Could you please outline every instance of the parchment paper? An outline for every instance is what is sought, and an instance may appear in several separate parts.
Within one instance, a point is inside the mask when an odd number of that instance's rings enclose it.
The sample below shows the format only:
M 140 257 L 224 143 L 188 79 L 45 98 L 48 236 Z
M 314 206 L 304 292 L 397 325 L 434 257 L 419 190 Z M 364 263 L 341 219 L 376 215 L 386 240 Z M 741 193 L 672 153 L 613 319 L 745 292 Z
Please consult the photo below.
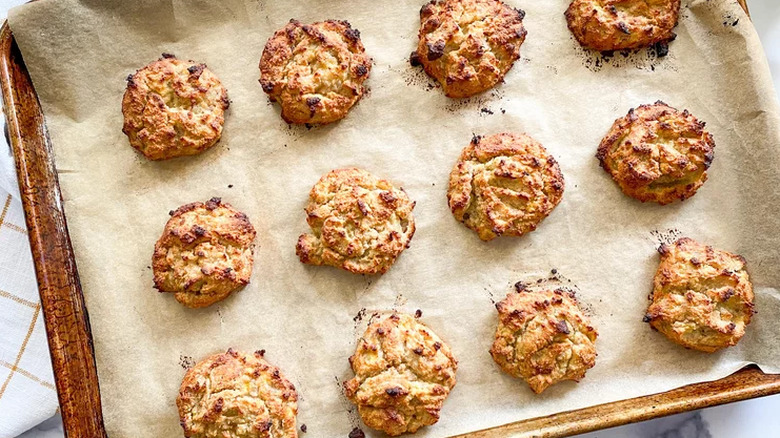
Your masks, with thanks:
M 780 292 L 780 234 L 780 140 L 778 107 L 758 38 L 748 18 L 734 0 L 684 0 L 679 26 L 668 57 L 658 60 L 648 51 L 608 58 L 583 52 L 569 34 L 562 14 L 568 1 L 506 0 L 526 10 L 527 37 L 520 60 L 497 89 L 466 101 L 451 101 L 407 62 L 416 44 L 421 1 L 151 1 L 42 0 L 11 10 L 10 22 L 43 105 L 54 147 L 70 230 L 92 323 L 106 424 L 111 437 L 169 437 L 181 435 L 174 401 L 186 365 L 225 348 L 266 349 L 269 360 L 281 367 L 296 385 L 301 396 L 299 420 L 313 437 L 347 436 L 357 421 L 338 384 L 351 377 L 347 360 L 366 321 L 352 320 L 360 310 L 423 310 L 423 320 L 451 345 L 459 360 L 458 383 L 444 407 L 440 422 L 419 432 L 419 436 L 440 437 L 561 411 L 668 390 L 685 384 L 723 377 L 752 362 L 769 372 L 780 372 Z M 331 268 L 303 266 L 293 253 L 297 235 L 308 230 L 303 210 L 311 187 L 323 173 L 342 166 L 359 166 L 402 185 L 416 202 L 417 232 L 410 247 L 385 276 L 361 277 Z M 745 256 L 754 283 L 758 313 L 739 345 L 716 354 L 693 353 L 673 344 L 641 322 L 658 259 L 658 242 L 683 234 Z M 538 230 L 522 238 L 501 238 L 486 244 L 452 217 L 446 203 L 447 174 L 472 135 L 503 131 L 525 131 L 540 141 L 559 161 L 567 184 L 562 202 Z M 362 39 L 375 64 L 368 81 L 371 91 L 342 122 L 314 129 L 287 127 L 261 90 L 257 65 L 266 39 L 292 17 L 308 22 L 330 18 L 347 19 L 362 32 Z M 580 384 L 566 382 L 534 396 L 525 383 L 501 373 L 488 354 L 497 317 L 492 301 L 501 299 L 516 281 L 549 277 L 552 269 L 580 295 L 600 333 L 597 364 Z M 667 206 L 642 204 L 624 196 L 594 159 L 597 145 L 614 120 L 632 107 L 661 99 L 708 122 L 717 144 L 709 179 L 693 199 Z M 232 101 L 221 143 L 200 156 L 159 163 L 142 159 L 122 134 L 121 100 L 127 75 L 160 56 L 161 51 L 204 62 L 223 80 Z M 172 208 L 217 195 L 247 213 L 258 231 L 256 261 L 250 286 L 221 303 L 203 310 L 190 310 L 152 288 L 151 253 Z

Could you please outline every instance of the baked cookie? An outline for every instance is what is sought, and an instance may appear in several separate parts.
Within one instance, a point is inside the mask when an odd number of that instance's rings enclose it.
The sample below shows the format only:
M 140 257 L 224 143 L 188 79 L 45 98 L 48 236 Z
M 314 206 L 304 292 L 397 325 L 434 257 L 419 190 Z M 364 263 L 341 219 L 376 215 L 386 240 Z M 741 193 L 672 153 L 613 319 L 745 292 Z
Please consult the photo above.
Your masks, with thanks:
M 484 137 L 475 136 L 467 147 L 463 149 L 457 163 L 451 172 L 447 197 L 450 209 L 457 220 L 476 232 L 482 240 L 488 241 L 502 235 L 517 236 L 533 231 L 542 220 L 547 217 L 560 201 L 564 190 L 564 180 L 556 160 L 548 154 L 543 146 L 525 134 L 502 133 Z
M 298 397 L 294 385 L 283 376 L 278 368 L 271 365 L 265 360 L 263 350 L 252 353 L 242 353 L 230 349 L 225 353 L 215 354 L 206 358 L 187 371 L 182 382 L 176 402 L 185 438 L 298 438 L 296 427 L 297 405 Z
M 324 124 L 334 122 L 345 117 L 350 109 L 365 93 L 364 81 L 368 78 L 371 68 L 371 59 L 365 53 L 358 30 L 352 28 L 348 22 L 331 20 L 309 24 L 304 24 L 292 19 L 285 27 L 277 31 L 267 42 L 260 61 L 260 81 L 263 91 L 268 94 L 271 101 L 280 102 L 282 119 L 289 123 Z
M 681 112 L 659 101 L 651 105 L 643 105 L 629 111 L 627 115 L 615 121 L 607 136 L 601 142 L 596 155 L 603 169 L 609 173 L 625 194 L 643 202 L 651 201 L 663 205 L 692 197 L 707 179 L 707 171 L 714 157 L 714 143 L 712 135 L 704 131 L 705 123 L 698 120 L 686 110 Z
M 549 386 L 564 380 L 580 381 L 593 366 L 597 355 L 594 344 L 598 334 L 579 307 L 573 293 L 560 289 L 528 290 L 519 282 L 515 291 L 508 294 L 505 299 L 496 304 L 499 320 L 490 354 L 503 371 L 515 377 L 523 378 L 535 393 L 541 393 Z
M 131 145 L 150 160 L 161 160 L 200 153 L 214 145 L 221 137 L 224 121 L 224 114 L 229 105 L 227 91 L 220 81 L 204 64 L 177 59 L 172 55 L 163 53 L 163 57 L 138 70 L 127 77 L 127 86 L 122 105 L 124 120 L 123 132 L 128 136 Z
M 468 97 L 491 88 L 501 81 L 520 55 L 520 47 L 525 40 L 526 32 L 522 23 L 525 13 L 521 10 L 511 8 L 499 0 L 432 0 L 421 8 L 420 15 L 421 24 L 417 50 L 409 57 L 413 66 L 422 65 L 427 74 L 440 82 L 446 96 L 454 98 Z
M 435 424 L 438 420 L 443 403 L 456 383 L 457 362 L 448 345 L 427 327 L 408 314 L 393 313 L 372 320 L 358 343 L 355 354 L 348 359 L 356 376 L 344 384 L 345 393 L 348 399 L 357 405 L 360 416 L 368 427 L 383 431 L 391 436 L 414 432 L 423 426 Z
M 345 168 L 331 171 L 322 177 L 311 190 L 309 203 L 305 209 L 311 232 L 300 236 L 296 246 L 296 253 L 302 263 L 317 265 L 331 265 L 358 274 L 383 274 L 390 268 L 398 257 L 409 245 L 415 231 L 415 225 L 412 211 L 415 205 L 402 188 L 398 189 L 386 180 L 378 178 L 363 169 Z
M 564 14 L 570 30 L 582 47 L 599 51 L 608 51 L 641 48 L 656 44 L 659 49 L 658 56 L 664 56 L 668 47 L 668 42 L 676 38 L 673 29 L 677 24 L 680 7 L 680 0 L 573 0 Z
M 654 328 L 676 343 L 688 348 L 706 352 L 713 352 L 726 347 L 735 345 L 743 336 L 752 316 L 754 295 L 751 282 L 745 268 L 745 260 L 740 256 L 699 243 L 689 238 L 682 238 L 671 244 L 664 244 L 659 249 L 661 260 L 653 282 L 652 301 L 644 318 Z
M 249 283 L 253 264 L 253 243 L 256 233 L 247 216 L 217 198 L 213 198 L 205 203 L 197 202 L 188 204 L 170 212 L 171 216 L 155 246 L 152 263 L 155 287 L 160 291 L 174 293 L 176 300 L 188 307 L 194 308 L 205 307 L 225 298 L 232 292 L 241 288 Z

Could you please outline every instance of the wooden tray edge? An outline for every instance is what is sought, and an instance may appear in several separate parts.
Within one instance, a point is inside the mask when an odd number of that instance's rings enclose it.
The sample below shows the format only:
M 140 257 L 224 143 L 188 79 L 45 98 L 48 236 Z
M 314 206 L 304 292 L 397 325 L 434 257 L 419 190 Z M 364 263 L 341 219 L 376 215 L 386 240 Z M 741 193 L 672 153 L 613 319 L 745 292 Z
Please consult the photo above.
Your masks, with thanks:
M 747 0 L 737 0 L 738 4 L 742 7 L 747 15 L 750 16 L 750 14 L 749 9 L 747 4 Z
M 533 418 L 453 437 L 488 438 L 506 437 L 521 438 L 552 438 L 565 437 L 647 420 L 698 409 L 780 393 L 780 375 L 764 374 L 758 367 L 751 365 L 727 377 L 714 381 L 693 384 L 662 393 L 593 406 L 576 410 L 557 413 L 549 416 Z
M 98 381 L 90 326 L 67 227 L 53 155 L 40 104 L 7 21 L 0 27 L 0 79 L 9 140 L 12 146 L 39 291 L 63 423 L 66 436 L 98 438 L 105 437 Z

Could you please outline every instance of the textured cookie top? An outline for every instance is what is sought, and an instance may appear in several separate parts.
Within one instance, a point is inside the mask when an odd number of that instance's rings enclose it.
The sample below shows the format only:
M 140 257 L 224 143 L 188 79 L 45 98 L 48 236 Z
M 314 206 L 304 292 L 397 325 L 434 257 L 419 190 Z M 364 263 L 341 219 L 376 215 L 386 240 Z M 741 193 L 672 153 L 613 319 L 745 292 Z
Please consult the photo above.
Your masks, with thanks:
M 154 286 L 162 292 L 172 292 L 180 303 L 192 308 L 205 307 L 223 299 L 237 289 L 249 283 L 253 262 L 253 243 L 256 233 L 247 216 L 216 197 L 205 203 L 197 202 L 185 205 L 172 212 L 161 237 L 156 243 L 153 258 Z
M 490 352 L 495 362 L 508 374 L 524 379 L 535 393 L 541 393 L 549 386 L 563 380 L 580 381 L 585 375 L 587 370 L 593 367 L 597 356 L 594 344 L 598 334 L 577 304 L 572 293 L 559 289 L 527 290 L 519 282 L 515 292 L 510 292 L 505 299 L 496 304 L 499 320 L 493 345 Z
M 504 79 L 505 75 L 519 57 L 520 47 L 527 35 L 522 23 L 525 15 L 523 11 L 511 8 L 499 0 L 433 0 L 422 7 L 420 14 L 421 23 L 418 47 L 410 59 L 413 65 L 421 64 L 428 75 L 440 82 L 446 95 L 453 98 L 467 97 L 491 88 Z
M 665 44 L 675 38 L 673 29 L 677 24 L 681 0 L 573 0 L 565 13 L 569 29 L 583 47 L 600 51 L 607 51 L 640 48 L 658 43 Z
M 271 365 L 263 358 L 264 350 L 249 354 L 230 350 L 226 352 L 209 356 L 187 371 L 182 382 L 176 402 L 185 438 L 294 438 L 298 436 L 296 428 L 297 398 L 296 388 L 283 376 L 278 368 Z
M 393 313 L 387 316 L 374 319 L 359 340 L 355 353 L 349 360 L 356 377 L 344 383 L 345 395 L 357 406 L 364 423 L 371 428 L 383 431 L 392 436 L 414 432 L 423 426 L 436 424 L 442 405 L 456 383 L 457 362 L 448 345 L 426 326 L 407 314 Z
M 415 230 L 414 218 L 412 213 L 415 203 L 411 201 L 404 190 L 396 188 L 388 181 L 378 178 L 364 170 L 353 168 L 332 170 L 322 177 L 311 190 L 309 203 L 305 209 L 311 232 L 300 236 L 295 250 L 302 263 L 317 265 L 331 265 L 357 274 L 370 274 L 385 273 L 408 246 Z
M 670 245 L 665 244 L 659 249 L 661 260 L 653 282 L 652 300 L 644 320 L 671 340 L 685 347 L 706 352 L 713 352 L 726 347 L 735 345 L 744 334 L 752 316 L 754 295 L 749 276 L 745 269 L 745 260 L 740 256 L 699 243 L 689 238 L 682 238 Z
M 681 112 L 659 101 L 654 104 L 631 109 L 626 116 L 616 120 L 606 137 L 600 143 L 597 154 L 602 167 L 608 172 L 626 194 L 643 202 L 650 201 L 664 205 L 693 196 L 707 179 L 707 171 L 714 157 L 714 143 L 712 135 L 704 131 L 705 123 L 698 120 L 686 110 Z
M 502 235 L 520 236 L 536 229 L 537 225 L 550 213 L 561 200 L 564 189 L 564 180 L 556 161 L 541 144 L 524 134 L 502 133 L 484 137 L 475 136 L 470 143 L 462 152 L 450 175 L 448 194 L 448 203 L 455 217 L 469 228 L 477 232 L 481 239 L 487 241 Z
M 224 113 L 229 105 L 227 92 L 219 80 L 204 64 L 177 59 L 165 53 L 162 58 L 140 69 L 127 78 L 127 86 L 122 105 L 124 120 L 123 132 L 128 136 L 131 145 L 151 160 L 160 160 L 199 153 L 215 144 L 220 138 L 224 122 Z
M 365 53 L 358 30 L 352 28 L 348 22 L 331 20 L 309 24 L 304 24 L 292 19 L 285 27 L 277 31 L 267 42 L 260 61 L 261 81 L 262 88 L 272 101 L 277 101 L 281 106 L 281 116 L 288 123 L 324 124 L 342 119 L 365 92 L 363 82 L 368 78 L 371 67 L 371 59 Z

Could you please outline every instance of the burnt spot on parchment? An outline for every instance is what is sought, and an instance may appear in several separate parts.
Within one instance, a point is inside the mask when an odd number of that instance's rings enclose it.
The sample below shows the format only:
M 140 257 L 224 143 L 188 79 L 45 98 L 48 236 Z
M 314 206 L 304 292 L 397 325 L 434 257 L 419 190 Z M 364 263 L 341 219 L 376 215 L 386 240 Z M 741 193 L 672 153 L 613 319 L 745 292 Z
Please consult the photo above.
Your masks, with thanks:
M 289 141 L 294 143 L 305 136 L 311 131 L 312 134 L 333 129 L 333 124 L 327 124 L 321 125 L 305 123 L 306 124 L 296 124 L 288 123 L 280 118 L 279 123 L 279 131 L 283 132 L 288 137 Z M 283 146 L 287 148 L 287 141 Z
M 393 310 L 397 310 L 407 304 L 408 300 L 403 294 L 399 293 L 396 296 L 393 306 Z
M 305 135 L 305 133 L 307 130 L 303 125 L 289 124 L 280 119 L 278 126 L 278 130 L 284 133 L 288 138 L 290 142 L 296 142 Z
M 650 234 L 656 243 L 656 248 L 659 253 L 663 253 L 665 245 L 670 245 L 677 241 L 682 235 L 681 231 L 675 228 L 669 228 L 671 229 L 651 230 Z
M 722 26 L 726 27 L 733 27 L 738 25 L 740 20 L 739 18 L 733 15 L 729 14 L 723 16 Z
M 307 125 L 297 124 L 289 124 L 282 121 L 283 131 L 292 141 L 296 141 L 305 135 L 305 133 L 311 129 L 311 127 Z
M 399 74 L 407 86 L 420 89 L 428 92 L 441 87 L 440 85 L 421 68 L 413 65 L 415 58 L 410 55 L 409 63 L 404 63 L 404 66 L 400 68 L 388 67 L 388 70 Z
M 366 308 L 361 308 L 353 318 L 353 322 L 355 323 L 355 327 L 357 327 L 363 319 L 365 316 L 367 311 Z
M 373 282 L 371 278 L 367 276 L 364 275 L 365 285 L 363 289 L 362 288 L 362 293 L 364 294 L 368 292 Z
M 483 291 L 487 294 L 486 295 L 492 304 L 494 305 L 497 303 L 494 292 L 492 291 L 492 287 L 483 287 Z
M 187 370 L 191 368 L 195 365 L 195 360 L 190 356 L 184 355 L 180 355 L 179 361 L 179 365 L 184 369 Z
M 372 95 L 372 89 L 370 85 L 371 84 L 363 84 L 363 94 L 360 100 L 358 100 L 355 104 L 356 107 L 359 104 L 364 100 L 368 98 Z
M 466 98 L 450 99 L 444 106 L 444 110 L 451 113 L 460 113 L 464 111 L 475 112 L 480 116 L 490 116 L 500 111 L 500 104 L 503 100 L 505 96 L 505 92 L 501 89 L 495 89 Z
M 647 48 L 600 52 L 583 48 L 572 37 L 572 44 L 576 53 L 581 59 L 581 63 L 584 67 L 593 72 L 598 72 L 606 68 L 617 68 L 622 69 L 633 68 L 638 70 L 651 71 L 659 69 L 678 71 L 674 62 L 675 58 L 670 51 L 670 44 L 674 39 L 674 35 L 671 40 L 659 42 Z
M 363 322 L 368 312 L 366 308 L 361 308 L 355 315 L 353 318 L 353 339 L 359 339 L 361 336 L 367 325 L 367 324 Z
M 339 378 L 338 376 L 334 376 L 334 378 L 338 395 L 339 401 L 347 416 L 347 419 L 352 430 L 360 430 L 360 421 L 356 406 L 349 401 L 345 394 L 343 382 Z

